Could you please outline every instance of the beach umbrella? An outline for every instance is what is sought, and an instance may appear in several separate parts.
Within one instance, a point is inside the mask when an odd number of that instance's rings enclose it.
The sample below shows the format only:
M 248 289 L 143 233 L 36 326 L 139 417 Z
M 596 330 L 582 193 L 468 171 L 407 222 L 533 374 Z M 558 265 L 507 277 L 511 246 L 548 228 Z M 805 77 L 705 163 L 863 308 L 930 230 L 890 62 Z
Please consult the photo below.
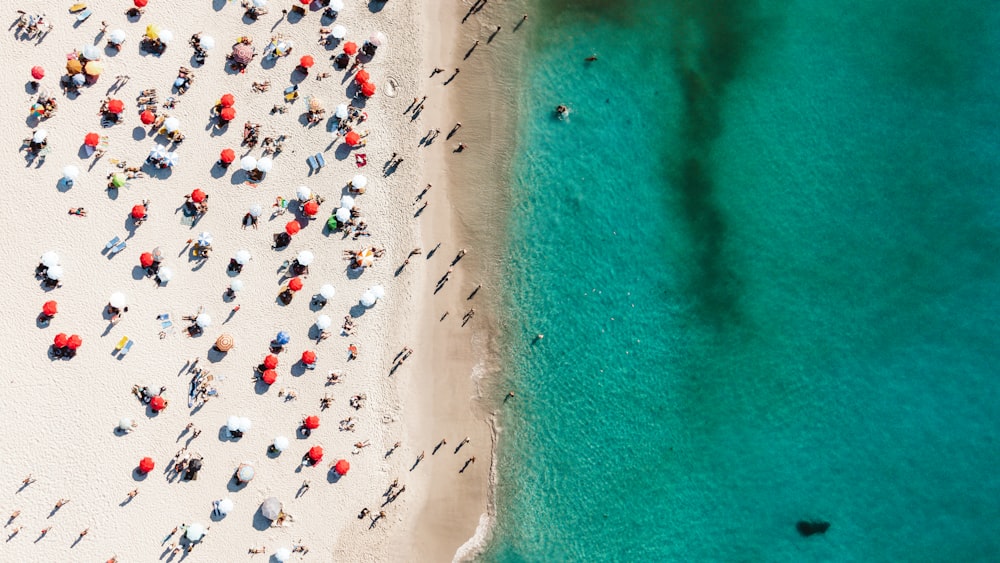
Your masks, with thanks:
M 134 205 L 131 211 L 131 216 L 136 219 L 140 219 L 146 216 L 147 211 L 144 205 Z
M 156 144 L 153 150 L 149 153 L 149 158 L 154 159 L 160 159 L 165 158 L 167 154 L 166 147 L 161 144 Z
M 247 432 L 252 428 L 252 424 L 249 418 L 244 417 L 240 417 L 238 424 L 238 430 L 241 432 Z
M 374 253 L 370 248 L 357 252 L 355 259 L 362 267 L 369 267 L 373 265 L 374 261 Z
M 331 30 L 331 34 L 334 38 L 338 39 L 342 39 L 346 36 L 347 30 L 343 25 L 334 25 Z
M 225 93 L 227 94 L 222 95 L 220 99 L 220 103 L 223 108 L 228 108 L 233 106 L 235 102 L 234 96 L 230 93 Z
M 299 232 L 301 228 L 301 226 L 296 220 L 292 220 L 285 225 L 285 230 L 288 235 L 293 235 Z
M 210 315 L 206 313 L 202 313 L 197 316 L 195 321 L 198 327 L 202 328 L 206 328 L 212 324 L 212 320 Z
M 230 415 L 227 420 L 227 431 L 234 432 L 238 431 L 239 425 L 239 417 L 234 415 Z
M 86 82 L 86 78 L 83 73 L 73 75 L 71 80 L 74 85 L 78 86 L 82 86 Z
M 121 114 L 124 110 L 124 104 L 121 100 L 117 99 L 111 99 L 108 103 L 108 111 L 115 114 Z
M 215 346 L 220 352 L 227 352 L 234 347 L 234 338 L 228 333 L 224 333 L 218 337 L 216 341 Z
M 302 289 L 303 283 L 300 278 L 296 277 L 290 279 L 288 283 L 288 288 L 293 291 L 298 291 Z
M 368 180 L 364 175 L 358 174 L 353 177 L 351 183 L 355 188 L 364 188 L 367 184 Z
M 360 304 L 365 307 L 373 307 L 377 299 L 374 293 L 369 289 L 363 293 L 360 299 Z
M 286 563 L 291 556 L 291 551 L 287 548 L 280 548 L 275 551 L 273 556 L 275 560 L 279 563 Z
M 309 201 L 304 204 L 303 209 L 304 213 L 309 216 L 314 216 L 318 213 L 319 209 L 319 204 L 315 201 Z
M 100 62 L 95 60 L 90 60 L 92 61 L 87 62 L 84 68 L 85 74 L 92 76 L 99 76 L 103 71 L 103 66 Z
M 261 512 L 264 517 L 270 520 L 275 520 L 280 516 L 283 507 L 279 500 L 275 497 L 269 497 L 261 504 Z
M 241 169 L 248 172 L 254 170 L 257 166 L 257 161 L 254 157 L 247 155 L 241 159 Z
M 58 265 L 48 267 L 47 273 L 45 274 L 47 278 L 56 281 L 60 280 L 64 272 L 62 267 Z
M 152 397 L 149 404 L 151 408 L 154 412 L 158 412 L 162 410 L 166 407 L 166 401 L 162 396 L 158 395 L 153 397 Z
M 330 284 L 325 284 L 321 286 L 319 293 L 325 299 L 329 299 L 333 298 L 336 292 L 334 287 Z
M 302 185 L 296 189 L 296 196 L 300 201 L 304 201 L 310 199 L 312 193 L 310 189 L 306 186 Z
M 244 249 L 241 249 L 235 253 L 234 259 L 237 264 L 244 265 L 251 259 L 251 255 L 249 251 Z
M 45 107 L 40 103 L 32 103 L 31 110 L 31 114 L 41 116 L 45 111 Z
M 289 445 L 289 441 L 287 437 L 281 436 L 277 436 L 273 441 L 273 449 L 279 452 L 283 452 Z
M 45 77 L 45 73 L 44 69 L 40 66 L 35 66 L 31 68 L 31 74 L 32 78 L 36 80 L 40 80 Z
M 268 354 L 265 358 L 263 362 L 265 369 L 274 369 L 279 365 L 279 360 L 277 356 L 272 354 Z
M 350 465 L 348 461 L 343 459 L 339 459 L 336 463 L 334 468 L 337 473 L 342 476 L 347 474 L 350 468 Z
M 381 32 L 374 32 L 369 38 L 368 42 L 377 47 L 382 46 L 387 40 L 385 35 Z
M 304 5 L 310 5 L 312 2 L 312 0 L 300 0 L 300 3 Z
M 116 29 L 111 31 L 109 35 L 109 40 L 112 44 L 117 45 L 121 45 L 125 41 L 126 37 L 126 32 L 121 29 Z
M 68 181 L 75 181 L 79 174 L 79 169 L 74 166 L 70 165 L 63 168 L 63 178 Z
M 242 482 L 248 482 L 252 480 L 255 475 L 255 471 L 252 466 L 247 464 L 242 464 L 237 471 L 237 478 Z
M 84 59 L 87 59 L 88 61 L 97 60 L 101 59 L 101 52 L 99 48 L 95 45 L 90 44 L 86 44 L 79 50 Z
M 213 237 L 210 232 L 205 231 L 200 233 L 197 238 L 196 243 L 201 246 L 210 246 L 213 241 Z
M 100 136 L 96 133 L 90 132 L 85 135 L 84 144 L 90 147 L 97 147 L 100 142 Z
M 54 337 L 53 344 L 56 348 L 61 348 L 66 346 L 68 341 L 68 336 L 64 333 L 59 333 Z
M 358 51 L 358 46 L 355 42 L 349 41 L 344 44 L 343 49 L 346 54 L 351 56 L 355 55 Z
M 349 112 L 347 104 L 339 104 L 335 110 L 335 116 L 339 119 L 343 119 L 347 118 Z
M 385 295 L 385 288 L 381 285 L 376 285 L 371 288 L 370 289 L 376 298 L 377 299 L 382 299 Z
M 57 253 L 53 251 L 47 251 L 41 255 L 40 259 L 40 263 L 45 266 L 49 268 L 53 267 L 58 265 L 60 259 Z
M 127 299 L 124 293 L 120 292 L 115 292 L 110 295 L 109 299 L 109 303 L 113 308 L 120 309 L 124 308 L 127 304 Z M 150 263 L 152 262 L 152 258 L 150 254 L 149 257 Z
M 157 276 L 161 282 L 166 283 L 170 281 L 173 277 L 173 270 L 168 267 L 161 267 L 158 272 Z
M 299 66 L 306 69 L 311 68 L 314 64 L 314 58 L 310 55 L 305 55 L 300 58 Z
M 355 200 L 352 196 L 344 194 L 341 199 L 340 204 L 341 207 L 349 210 L 355 206 Z
M 127 431 L 131 429 L 133 423 L 132 419 L 125 417 L 120 419 L 118 425 L 118 429 L 122 431 Z
M 261 377 L 262 381 L 268 385 L 274 384 L 277 378 L 277 372 L 273 369 L 268 369 L 263 372 Z
M 376 91 L 376 86 L 370 82 L 366 82 L 361 85 L 361 91 L 362 95 L 366 97 L 370 97 L 374 95 Z
M 350 146 L 357 146 L 360 142 L 361 139 L 359 134 L 353 131 L 349 131 L 345 137 L 345 142 Z
M 230 289 L 234 292 L 238 292 L 242 290 L 244 286 L 244 282 L 239 279 L 234 279 L 230 284 Z
M 300 265 L 305 266 L 309 266 L 314 259 L 313 253 L 307 250 L 303 250 L 297 255 L 296 260 Z
M 178 130 L 180 126 L 180 120 L 175 117 L 169 117 L 164 120 L 163 125 L 165 129 L 168 133 L 172 133 Z
M 323 448 L 320 446 L 314 446 L 309 449 L 308 454 L 307 454 L 309 458 L 313 463 L 317 463 L 321 461 L 323 457 Z
M 69 336 L 67 340 L 66 346 L 71 350 L 75 350 L 79 348 L 82 344 L 82 340 L 80 336 L 74 334 Z
M 320 420 L 318 416 L 314 415 L 308 415 L 303 421 L 303 426 L 309 430 L 313 430 L 317 429 L 320 425 Z
M 229 498 L 225 498 L 220 500 L 217 507 L 218 512 L 223 515 L 227 515 L 233 510 L 234 506 L 234 502 Z
M 282 346 L 287 345 L 290 341 L 290 334 L 286 331 L 282 330 L 277 333 L 275 340 L 277 344 Z
M 253 217 L 259 217 L 262 213 L 263 209 L 261 205 L 257 204 L 252 204 L 247 212 Z
M 199 44 L 203 50 L 212 50 L 215 46 L 215 40 L 212 36 L 202 35 L 199 41 Z
M 174 37 L 174 35 L 172 31 L 168 29 L 162 29 L 159 33 L 159 41 L 165 45 L 170 43 Z
M 67 61 L 66 66 L 66 70 L 68 74 L 73 75 L 80 74 L 83 70 L 83 66 L 81 62 L 77 59 L 72 59 Z
M 205 534 L 205 529 L 203 525 L 199 523 L 193 523 L 188 526 L 184 536 L 190 541 L 195 542 L 201 541 Z M 145 2 L 145 0 L 135 0 L 138 2 Z
M 47 137 L 47 130 L 43 129 L 39 129 L 34 132 L 32 137 L 32 141 L 36 143 L 41 143 L 45 141 Z
M 46 316 L 50 317 L 56 315 L 58 311 L 58 306 L 57 301 L 51 300 L 44 303 L 42 307 L 42 313 Z
M 144 8 L 147 4 L 147 0 L 134 0 L 134 5 L 139 8 Z
M 271 157 L 265 156 L 258 160 L 256 168 L 259 172 L 265 173 L 270 172 L 273 166 L 273 161 Z
M 147 109 L 143 111 L 140 115 L 140 120 L 144 125 L 149 125 L 155 122 L 156 118 L 155 114 L 151 111 Z
M 190 195 L 191 200 L 196 203 L 200 203 L 204 201 L 206 197 L 206 195 L 204 191 L 200 189 L 194 189 Z
M 221 151 L 220 156 L 220 161 L 226 164 L 230 164 L 235 161 L 235 152 L 230 148 L 226 148 Z
M 232 59 L 239 64 L 248 64 L 253 59 L 254 53 L 253 49 L 251 46 L 244 43 L 238 43 L 233 48 L 232 55 Z
M 344 6 L 343 0 L 333 0 L 329 3 L 328 7 L 336 12 L 339 12 L 343 10 Z
M 321 315 L 317 317 L 315 324 L 320 331 L 328 329 L 332 324 L 332 320 L 329 316 L 325 315 Z
M 148 473 L 155 468 L 155 464 L 153 459 L 149 457 L 145 457 L 140 460 L 138 465 L 139 471 L 143 473 Z
M 175 166 L 179 161 L 179 154 L 175 151 L 170 151 L 166 156 L 163 161 L 166 166 L 171 167 Z
M 315 363 L 317 359 L 316 353 L 310 350 L 307 350 L 302 353 L 301 360 L 303 364 L 311 365 Z
M 342 207 L 336 210 L 335 216 L 336 220 L 342 223 L 346 223 L 350 220 L 351 214 L 350 209 Z
M 151 253 L 145 252 L 140 255 L 140 266 L 144 268 L 148 268 L 152 265 L 154 261 Z
M 267 5 L 267 0 L 252 0 L 252 2 L 253 6 L 259 8 L 263 7 Z
M 112 185 L 116 188 L 120 188 L 124 186 L 127 182 L 127 177 L 122 173 L 118 172 L 113 174 L 112 179 Z
M 354 78 L 355 82 L 359 84 L 362 84 L 369 81 L 370 77 L 370 73 L 367 70 L 361 69 L 356 74 Z
M 221 110 L 220 114 L 220 118 L 225 121 L 229 121 L 233 120 L 236 116 L 236 112 L 234 108 L 230 107 L 226 107 Z

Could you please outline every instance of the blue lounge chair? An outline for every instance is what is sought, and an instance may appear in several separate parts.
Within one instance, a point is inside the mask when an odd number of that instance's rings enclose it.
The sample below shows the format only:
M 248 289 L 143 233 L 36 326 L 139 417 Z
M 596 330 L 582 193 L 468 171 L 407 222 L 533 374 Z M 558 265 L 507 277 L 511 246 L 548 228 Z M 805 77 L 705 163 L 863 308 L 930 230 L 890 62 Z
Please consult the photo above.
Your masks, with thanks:
M 122 350 L 120 356 L 121 357 L 125 357 L 123 356 L 127 355 L 134 343 L 134 342 L 135 341 L 130 339 L 125 345 Z
M 115 236 L 114 238 L 109 241 L 106 245 L 105 250 L 109 250 L 120 242 L 121 240 L 119 236 Z
M 112 249 L 111 254 L 116 254 L 120 252 L 126 248 L 126 241 L 122 241 L 116 246 Z
M 91 9 L 88 8 L 77 14 L 76 18 L 78 22 L 82 22 L 89 18 L 93 13 Z
M 308 164 L 310 168 L 310 172 L 315 172 L 319 167 L 317 160 L 315 156 L 311 156 L 307 158 L 307 164 Z
M 326 166 L 326 163 L 322 153 L 317 153 L 315 156 L 318 165 L 318 169 Z

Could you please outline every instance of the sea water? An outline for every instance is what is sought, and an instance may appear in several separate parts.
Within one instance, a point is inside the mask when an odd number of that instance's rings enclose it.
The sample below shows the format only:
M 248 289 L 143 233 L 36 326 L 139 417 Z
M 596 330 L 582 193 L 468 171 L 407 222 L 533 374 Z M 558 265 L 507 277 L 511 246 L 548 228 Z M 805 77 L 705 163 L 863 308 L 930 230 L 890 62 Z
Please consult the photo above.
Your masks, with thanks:
M 521 103 L 519 143 L 513 166 L 505 351 L 514 398 L 503 406 L 496 527 L 483 561 L 1000 561 L 1000 451 L 996 434 L 1000 427 L 1000 148 L 1000 11 L 994 3 L 969 0 L 929 1 L 538 0 L 521 30 L 531 53 Z M 828 533 L 804 538 L 795 529 L 798 520 L 830 521 Z M 553 117 L 557 103 L 571 108 L 567 120 Z

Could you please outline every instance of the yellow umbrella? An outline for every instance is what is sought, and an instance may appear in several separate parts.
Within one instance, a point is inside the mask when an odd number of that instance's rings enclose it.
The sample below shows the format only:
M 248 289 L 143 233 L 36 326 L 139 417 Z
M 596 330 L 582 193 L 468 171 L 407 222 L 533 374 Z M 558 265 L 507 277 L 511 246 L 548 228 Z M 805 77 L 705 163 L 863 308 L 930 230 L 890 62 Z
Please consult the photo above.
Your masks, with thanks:
M 156 24 L 151 24 L 146 27 L 145 36 L 152 40 L 155 40 L 159 38 L 160 28 Z
M 71 75 L 75 75 L 83 71 L 83 67 L 80 61 L 76 59 L 72 59 L 67 62 L 66 67 L 67 72 Z
M 92 76 L 99 76 L 103 71 L 103 65 L 98 61 L 89 61 L 85 67 L 85 73 Z

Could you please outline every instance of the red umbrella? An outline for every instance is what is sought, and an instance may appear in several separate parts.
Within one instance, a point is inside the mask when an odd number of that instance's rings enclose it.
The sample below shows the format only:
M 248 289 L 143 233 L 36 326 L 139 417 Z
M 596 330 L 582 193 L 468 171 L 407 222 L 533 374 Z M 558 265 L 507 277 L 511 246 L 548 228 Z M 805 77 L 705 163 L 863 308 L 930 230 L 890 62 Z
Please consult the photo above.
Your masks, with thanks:
M 361 139 L 359 134 L 353 131 L 349 131 L 345 137 L 345 141 L 348 145 L 352 146 L 356 146 L 360 143 L 360 139 Z
M 288 288 L 293 291 L 298 291 L 302 289 L 303 283 L 300 278 L 296 277 L 289 280 L 288 284 Z
M 220 103 L 223 108 L 228 108 L 233 106 L 235 102 L 234 96 L 229 93 L 225 93 L 220 99 Z
M 323 456 L 323 450 L 321 446 L 312 446 L 308 452 L 308 457 L 313 463 L 317 463 L 322 460 Z
M 151 457 L 145 457 L 140 460 L 138 467 L 140 472 L 145 473 L 149 473 L 155 468 L 155 464 Z
M 230 107 L 226 107 L 221 110 L 220 115 L 221 119 L 225 121 L 230 121 L 236 117 L 236 112 L 234 108 Z
M 162 396 L 158 395 L 151 398 L 150 403 L 149 403 L 152 410 L 157 412 L 163 410 L 166 406 L 166 401 Z
M 307 350 L 303 352 L 301 360 L 305 364 L 310 364 L 310 365 L 315 363 L 317 358 L 315 352 Z
M 314 65 L 314 58 L 310 55 L 305 55 L 300 58 L 299 66 L 308 69 Z
M 320 425 L 320 420 L 318 416 L 314 415 L 310 415 L 305 418 L 303 422 L 303 426 L 308 429 L 311 430 L 317 429 Z
M 340 475 L 346 475 L 350 468 L 350 463 L 346 460 L 342 459 L 338 460 L 334 468 L 336 472 Z
M 74 334 L 67 339 L 66 345 L 69 349 L 74 350 L 78 349 L 82 344 L 82 339 L 78 335 Z
M 318 212 L 319 208 L 319 204 L 315 201 L 307 201 L 303 207 L 305 213 L 310 216 L 315 216 Z
M 139 8 L 142 8 L 146 6 L 148 2 L 148 0 L 134 0 L 134 5 Z
M 362 95 L 366 97 L 370 97 L 375 94 L 376 88 L 374 84 L 370 82 L 366 82 L 361 85 L 361 91 Z
M 356 73 L 354 80 L 359 84 L 363 84 L 369 81 L 370 75 L 367 70 L 362 69 Z
M 265 357 L 264 362 L 263 362 L 265 369 L 275 369 L 278 365 L 279 362 L 278 357 L 272 354 L 270 354 Z
M 140 255 L 140 266 L 144 268 L 150 267 L 154 262 L 152 254 L 148 252 L 145 252 Z
M 227 149 L 222 150 L 220 156 L 221 161 L 226 164 L 230 164 L 235 161 L 236 156 L 234 151 L 229 148 L 225 148 Z
M 144 110 L 140 115 L 140 119 L 143 124 L 149 125 L 153 123 L 156 119 L 155 115 L 152 111 L 148 110 Z
M 200 189 L 194 189 L 190 195 L 191 200 L 196 203 L 200 203 L 204 201 L 207 195 Z
M 300 0 L 300 1 L 303 5 L 307 5 L 311 4 L 312 0 Z
M 118 114 L 124 112 L 124 104 L 121 100 L 117 99 L 111 99 L 108 103 L 108 109 L 111 113 Z
M 45 77 L 45 72 L 43 68 L 39 66 L 35 66 L 31 68 L 31 76 L 36 80 L 40 80 Z
M 54 337 L 53 346 L 57 348 L 61 348 L 66 346 L 68 341 L 68 336 L 64 333 L 59 333 Z
M 99 134 L 91 132 L 86 134 L 84 142 L 86 146 L 95 147 L 99 145 L 100 139 Z
M 44 303 L 42 307 L 42 311 L 44 315 L 49 316 L 53 316 L 58 313 L 58 309 L 57 302 L 51 300 Z
M 288 235 L 294 235 L 300 231 L 301 226 L 295 219 L 285 225 L 285 230 Z
M 349 41 L 344 44 L 343 48 L 345 53 L 349 55 L 353 55 L 357 53 L 358 47 L 356 43 Z
M 144 205 L 135 205 L 131 211 L 131 216 L 136 219 L 143 219 L 146 215 L 147 211 Z
M 277 372 L 273 369 L 268 369 L 263 372 L 261 377 L 262 381 L 264 381 L 267 385 L 271 385 L 276 382 L 277 376 Z

